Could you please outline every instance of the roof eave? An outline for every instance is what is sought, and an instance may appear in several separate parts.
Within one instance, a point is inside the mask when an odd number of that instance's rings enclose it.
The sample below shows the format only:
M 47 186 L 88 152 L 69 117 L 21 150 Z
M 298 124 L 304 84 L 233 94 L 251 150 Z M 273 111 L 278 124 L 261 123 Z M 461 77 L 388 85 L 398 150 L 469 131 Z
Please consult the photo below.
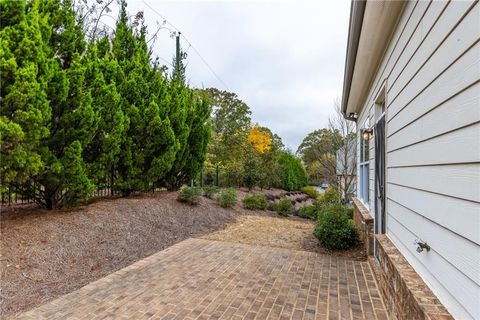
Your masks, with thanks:
M 345 63 L 345 67 L 343 89 L 341 108 L 344 117 L 350 120 L 355 120 L 355 119 L 346 114 L 347 106 L 355 64 L 360 36 L 362 28 L 364 14 L 365 12 L 366 0 L 357 0 L 351 2 L 351 8 L 349 24 L 349 28 L 347 42 L 347 51 Z
M 371 85 L 375 78 L 375 75 L 393 35 L 402 12 L 407 2 L 390 0 L 377 1 L 353 0 L 350 18 L 349 31 L 344 78 L 344 85 L 342 99 L 342 112 L 347 119 L 355 120 L 364 105 L 364 101 L 367 97 Z

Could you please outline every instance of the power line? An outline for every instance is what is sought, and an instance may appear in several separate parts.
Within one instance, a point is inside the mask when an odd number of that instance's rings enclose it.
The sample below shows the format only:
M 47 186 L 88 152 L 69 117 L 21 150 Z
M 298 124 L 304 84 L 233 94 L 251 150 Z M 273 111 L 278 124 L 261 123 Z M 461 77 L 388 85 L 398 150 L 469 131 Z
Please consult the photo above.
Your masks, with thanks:
M 172 63 L 165 59 L 159 56 L 157 56 L 158 58 L 166 63 L 172 67 L 174 67 L 172 64 Z
M 183 35 L 182 33 L 181 35 L 189 44 L 194 51 L 204 63 L 216 78 L 225 86 L 228 91 L 230 91 L 229 87 L 228 86 L 215 72 L 212 68 L 202 56 L 199 52 Z
M 171 62 L 166 59 L 162 57 L 157 55 L 158 58 L 166 63 L 171 66 L 174 67 Z M 112 31 L 114 32 L 116 29 L 105 23 L 100 20 L 99 21 L 100 23 L 111 30 Z M 165 28 L 169 30 L 171 29 L 164 27 L 163 27 L 161 28 Z
M 182 38 L 188 43 L 189 47 L 189 50 L 191 47 L 201 60 L 220 83 L 224 85 L 227 90 L 230 91 L 229 87 L 228 86 L 218 75 L 208 63 L 206 60 L 200 53 L 192 44 L 180 30 L 161 14 L 144 0 L 142 0 L 143 3 L 150 8 L 150 9 L 164 20 L 164 22 L 168 24 L 177 31 Z

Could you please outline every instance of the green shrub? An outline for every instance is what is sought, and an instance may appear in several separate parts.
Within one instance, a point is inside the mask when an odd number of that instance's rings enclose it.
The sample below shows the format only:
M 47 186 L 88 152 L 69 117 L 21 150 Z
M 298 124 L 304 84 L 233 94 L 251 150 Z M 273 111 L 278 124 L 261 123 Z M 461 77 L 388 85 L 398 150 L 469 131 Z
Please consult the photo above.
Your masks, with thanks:
M 357 245 L 359 241 L 358 231 L 353 224 L 352 220 L 348 218 L 346 211 L 346 207 L 339 203 L 335 203 L 323 207 L 323 211 L 318 215 L 316 228 L 315 229 L 314 234 L 320 241 L 323 246 L 331 250 L 343 250 L 351 248 Z
M 353 219 L 353 211 L 354 209 L 350 207 L 347 207 L 346 210 L 347 215 L 349 219 Z
M 246 196 L 243 200 L 243 204 L 246 209 L 252 210 L 261 209 L 259 210 L 264 210 L 268 207 L 268 203 L 267 198 L 263 195 L 252 195 L 250 196 Z
M 317 214 L 318 208 L 314 205 L 311 205 L 307 206 L 303 206 L 299 211 L 299 216 L 303 218 L 315 220 L 317 216 Z
M 236 190 L 232 188 L 228 188 L 220 192 L 219 196 L 218 197 L 218 203 L 223 207 L 230 207 L 234 206 L 237 202 L 237 195 Z
M 293 206 L 290 199 L 281 199 L 280 201 L 276 203 L 274 207 L 276 212 L 280 215 L 283 216 L 287 216 L 293 212 Z
M 330 204 L 341 203 L 341 196 L 339 192 L 334 188 L 332 187 L 330 187 L 325 190 L 325 192 L 319 198 L 319 202 L 325 205 L 326 204 Z
M 180 190 L 180 191 L 178 195 L 177 200 L 181 202 L 185 202 L 191 204 L 191 205 L 198 204 L 200 200 L 200 198 L 202 194 L 202 189 L 198 187 L 185 187 Z
M 214 195 L 219 191 L 218 187 L 213 185 L 207 185 L 203 187 L 203 195 L 208 198 L 211 199 L 213 199 Z
M 297 190 L 306 185 L 307 185 L 307 175 L 304 167 L 302 163 L 299 158 L 287 152 L 281 152 L 278 158 L 278 163 L 281 169 L 281 188 L 288 191 Z
M 310 197 L 314 199 L 317 199 L 320 195 L 320 194 L 314 187 L 310 186 L 306 186 L 301 188 L 301 192 L 302 192 Z

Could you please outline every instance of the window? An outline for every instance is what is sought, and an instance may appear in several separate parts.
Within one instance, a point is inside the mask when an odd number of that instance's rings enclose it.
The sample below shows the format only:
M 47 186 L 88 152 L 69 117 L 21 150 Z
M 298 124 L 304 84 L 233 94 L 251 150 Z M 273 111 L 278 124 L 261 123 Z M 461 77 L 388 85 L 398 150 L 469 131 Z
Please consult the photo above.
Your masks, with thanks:
M 385 113 L 385 87 L 383 87 L 378 96 L 375 102 L 375 118 L 377 122 Z
M 385 149 L 386 145 L 385 136 L 385 88 L 384 86 L 375 102 L 376 111 L 375 109 L 375 117 L 376 121 L 374 129 L 374 136 L 375 152 L 374 156 L 375 162 L 374 173 L 374 199 L 371 201 L 374 202 L 375 214 L 374 229 L 376 234 L 384 234 L 386 231 L 386 210 L 385 191 L 386 185 L 385 180 L 385 156 L 386 158 Z
M 364 204 L 368 206 L 369 200 L 369 140 L 365 140 L 361 134 L 360 136 L 360 152 L 359 175 L 359 194 L 360 199 L 364 202 Z M 364 124 L 363 128 L 366 129 L 368 128 L 369 121 L 368 117 Z

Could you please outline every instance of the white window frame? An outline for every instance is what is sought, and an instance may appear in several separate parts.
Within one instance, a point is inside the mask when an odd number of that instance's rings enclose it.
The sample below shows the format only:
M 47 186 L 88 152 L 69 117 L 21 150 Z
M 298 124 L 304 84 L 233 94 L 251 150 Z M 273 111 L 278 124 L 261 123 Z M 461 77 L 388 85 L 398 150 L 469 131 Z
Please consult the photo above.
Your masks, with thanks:
M 367 158 L 362 160 L 365 150 L 364 151 L 366 141 L 363 138 L 362 131 L 364 130 L 359 130 L 360 145 L 359 152 L 359 167 L 358 192 L 358 198 L 360 199 L 367 209 L 369 209 L 370 187 L 370 152 L 369 148 L 370 141 L 368 141 L 367 152 Z M 363 125 L 362 129 L 369 129 L 369 118 L 368 116 Z

